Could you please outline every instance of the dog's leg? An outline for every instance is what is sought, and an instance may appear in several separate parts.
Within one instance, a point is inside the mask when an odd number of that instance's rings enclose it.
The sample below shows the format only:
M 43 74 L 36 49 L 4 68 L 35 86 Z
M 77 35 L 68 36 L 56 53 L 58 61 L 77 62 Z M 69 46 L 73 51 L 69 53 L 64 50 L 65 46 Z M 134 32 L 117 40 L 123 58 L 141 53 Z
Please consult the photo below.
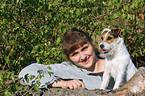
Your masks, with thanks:
M 100 90 L 101 89 L 106 89 L 107 86 L 109 82 L 110 76 L 108 73 L 104 73 L 103 78 L 103 82 L 102 82 Z
M 108 66 L 107 65 L 104 71 L 103 77 L 103 81 L 101 85 L 101 88 L 99 89 L 106 89 L 106 88 L 108 85 L 110 78 L 110 74 L 111 66 L 108 65 L 110 64 L 107 64 Z
M 114 89 L 119 88 L 120 85 L 123 80 L 124 72 L 125 71 L 120 71 L 118 74 L 117 78 L 116 76 L 115 84 L 113 88 Z

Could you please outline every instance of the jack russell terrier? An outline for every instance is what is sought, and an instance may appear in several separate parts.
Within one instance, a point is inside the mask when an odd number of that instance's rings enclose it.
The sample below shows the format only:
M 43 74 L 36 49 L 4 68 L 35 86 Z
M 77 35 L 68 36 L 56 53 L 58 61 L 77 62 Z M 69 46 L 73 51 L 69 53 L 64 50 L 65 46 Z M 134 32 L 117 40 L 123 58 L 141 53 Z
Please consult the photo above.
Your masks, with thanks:
M 125 45 L 124 42 L 123 38 L 120 37 L 121 33 L 121 30 L 119 29 L 111 29 L 105 28 L 102 33 L 103 37 L 103 41 L 99 44 L 100 48 L 104 54 L 105 56 L 105 64 L 103 77 L 103 81 L 101 85 L 101 89 L 106 89 L 106 86 L 107 88 L 111 76 L 113 77 L 115 81 L 115 85 L 114 85 L 113 89 L 119 88 L 120 86 L 124 84 L 131 79 L 134 74 L 136 73 L 137 69 L 132 62 L 132 61 Z

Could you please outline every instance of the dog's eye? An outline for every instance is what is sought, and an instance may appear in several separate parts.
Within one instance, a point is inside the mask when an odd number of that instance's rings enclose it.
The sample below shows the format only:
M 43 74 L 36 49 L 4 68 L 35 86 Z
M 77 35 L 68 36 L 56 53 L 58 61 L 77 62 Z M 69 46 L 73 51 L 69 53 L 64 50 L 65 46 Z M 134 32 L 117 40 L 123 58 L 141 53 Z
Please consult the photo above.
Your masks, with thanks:
M 100 38 L 103 40 L 103 37 Z
M 107 41 L 108 40 L 111 40 L 112 38 L 113 37 L 108 37 Z

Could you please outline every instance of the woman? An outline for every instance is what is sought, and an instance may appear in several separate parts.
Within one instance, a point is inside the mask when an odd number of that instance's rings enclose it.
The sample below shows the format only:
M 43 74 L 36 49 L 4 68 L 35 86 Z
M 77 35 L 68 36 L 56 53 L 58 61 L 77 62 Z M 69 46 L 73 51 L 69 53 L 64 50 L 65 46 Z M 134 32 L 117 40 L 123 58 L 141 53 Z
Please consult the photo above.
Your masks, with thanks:
M 20 82 L 24 85 L 30 85 L 30 86 L 34 85 L 37 80 L 36 79 L 40 74 L 40 72 L 42 73 L 41 75 L 44 75 L 40 78 L 39 79 L 39 88 L 47 88 L 48 86 L 55 87 L 67 88 L 74 89 L 79 87 L 83 87 L 85 89 L 95 89 L 100 88 L 100 86 L 102 82 L 102 74 L 104 70 L 104 59 L 99 59 L 98 56 L 99 53 L 97 49 L 94 45 L 92 39 L 84 32 L 76 28 L 72 28 L 71 30 L 65 33 L 63 38 L 62 45 L 62 49 L 68 61 L 66 62 L 62 62 L 61 64 L 57 64 L 45 65 L 35 63 L 30 65 L 26 67 L 20 72 L 19 77 L 19 78 L 23 77 L 24 79 L 26 74 L 29 74 L 29 79 L 31 74 L 35 76 L 35 78 L 29 80 L 29 82 L 26 82 L 26 80 Z

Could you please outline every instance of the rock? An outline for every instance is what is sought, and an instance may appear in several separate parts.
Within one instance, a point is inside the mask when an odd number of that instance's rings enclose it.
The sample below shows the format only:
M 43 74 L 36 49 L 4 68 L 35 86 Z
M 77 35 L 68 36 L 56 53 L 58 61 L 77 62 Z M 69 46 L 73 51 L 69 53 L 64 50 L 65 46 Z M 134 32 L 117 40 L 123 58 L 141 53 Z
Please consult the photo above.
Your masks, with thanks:
M 135 93 L 141 93 L 145 87 L 145 67 L 140 67 L 132 78 L 126 83 L 119 88 L 115 90 L 113 90 L 113 92 L 114 94 L 123 95 L 130 91 L 130 92 Z
M 44 96 L 49 96 L 47 95 L 52 96 L 145 96 L 145 67 L 140 67 L 133 77 L 125 84 L 123 85 L 119 88 L 115 90 L 103 90 L 99 89 L 93 90 L 86 90 L 82 88 L 78 88 L 73 90 L 68 89 L 54 88 L 50 88 L 50 90 L 44 93 Z M 57 93 L 56 90 L 59 90 Z
M 125 84 L 119 88 L 115 90 L 104 90 L 100 89 L 90 90 L 83 89 L 82 87 L 74 89 L 75 90 L 68 89 L 56 88 L 40 89 L 38 91 L 34 90 L 34 88 L 30 86 L 26 86 L 22 85 L 19 86 L 19 91 L 15 92 L 14 91 L 14 96 L 17 95 L 15 96 L 29 95 L 27 94 L 34 96 L 145 96 L 145 67 L 140 67 L 134 76 Z M 14 85 L 11 80 L 8 80 L 6 85 L 12 83 Z M 22 90 L 25 86 L 26 87 L 26 91 Z M 17 77 L 16 79 L 19 81 Z M 3 95 L 3 93 L 0 94 L 1 95 Z

